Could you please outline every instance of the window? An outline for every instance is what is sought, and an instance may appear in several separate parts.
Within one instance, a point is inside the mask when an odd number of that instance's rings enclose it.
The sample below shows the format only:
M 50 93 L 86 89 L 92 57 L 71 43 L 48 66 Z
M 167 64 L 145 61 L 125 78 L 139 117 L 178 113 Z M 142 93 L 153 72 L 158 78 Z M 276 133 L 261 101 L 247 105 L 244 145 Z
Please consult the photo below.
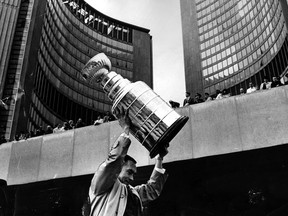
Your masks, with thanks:
M 202 51 L 205 47 L 204 44 L 200 44 L 200 48 Z
M 223 64 L 224 69 L 227 65 L 227 60 L 224 60 L 223 63 Z
M 233 68 L 233 66 L 228 69 L 229 71 L 229 73 L 230 75 L 234 73 Z
M 212 47 L 211 50 L 211 54 L 214 54 L 215 52 L 215 47 Z
M 201 57 L 203 60 L 206 56 L 206 53 L 204 52 L 201 53 Z
M 203 76 L 207 76 L 208 75 L 208 71 L 209 70 L 205 69 L 202 71 L 203 75 Z
M 217 55 L 217 59 L 218 61 L 221 60 L 221 53 L 218 53 Z
M 216 45 L 216 52 L 220 51 L 220 45 L 218 45 L 220 44 Z
M 220 45 L 221 49 L 224 49 L 225 48 L 224 43 L 223 41 Z
M 202 66 L 203 68 L 207 66 L 207 60 L 203 60 L 205 61 L 202 61 Z
M 227 56 L 229 56 L 231 53 L 230 48 L 227 48 L 226 51 Z
M 209 67 L 208 70 L 208 74 L 212 74 L 213 72 L 212 67 Z
M 246 67 L 248 65 L 248 61 L 246 57 L 243 62 L 244 63 L 244 67 Z
M 211 63 L 211 58 L 208 58 L 207 61 L 207 65 L 210 65 Z
M 229 72 L 228 69 L 225 69 L 224 72 L 224 76 L 229 76 Z
M 221 78 L 224 78 L 224 74 L 222 70 L 219 74 L 220 79 Z
M 234 71 L 237 72 L 239 70 L 238 65 L 239 64 L 236 64 L 232 67 L 234 67 Z
M 222 68 L 222 62 L 219 62 L 218 65 L 218 69 L 221 70 Z
M 216 72 L 217 70 L 217 64 L 213 66 L 213 72 Z
M 243 67 L 243 61 L 241 61 L 237 64 L 239 64 L 239 69 L 242 69 Z
M 229 57 L 227 60 L 227 64 L 230 65 L 232 64 L 232 57 Z
M 246 55 L 246 49 L 243 49 L 242 52 L 242 56 L 245 57 Z

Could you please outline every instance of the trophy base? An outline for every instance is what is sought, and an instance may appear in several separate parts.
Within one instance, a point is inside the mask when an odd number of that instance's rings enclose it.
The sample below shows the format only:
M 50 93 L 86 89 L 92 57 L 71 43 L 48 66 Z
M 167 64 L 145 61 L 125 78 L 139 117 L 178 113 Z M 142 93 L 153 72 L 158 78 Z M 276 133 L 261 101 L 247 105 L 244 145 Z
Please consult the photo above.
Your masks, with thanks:
M 150 154 L 149 153 L 150 158 L 154 158 L 157 154 L 161 153 L 163 154 L 164 152 L 164 155 L 168 153 L 168 151 L 167 149 L 169 145 L 169 142 L 173 139 L 186 123 L 188 121 L 189 117 L 185 116 L 181 116 L 178 120 L 171 125 L 168 129 L 155 144 L 153 148 L 151 149 Z

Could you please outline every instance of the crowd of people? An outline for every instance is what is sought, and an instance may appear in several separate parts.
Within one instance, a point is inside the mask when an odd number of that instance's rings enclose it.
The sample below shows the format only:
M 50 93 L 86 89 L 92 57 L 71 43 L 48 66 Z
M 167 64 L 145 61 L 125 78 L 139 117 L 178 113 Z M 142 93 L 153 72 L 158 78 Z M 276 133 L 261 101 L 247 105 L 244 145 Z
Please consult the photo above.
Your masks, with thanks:
M 18 134 L 16 134 L 14 140 L 16 141 L 26 139 L 33 137 L 40 136 L 48 134 L 61 132 L 65 131 L 86 126 L 86 125 L 80 117 L 75 124 L 73 120 L 66 121 L 62 123 L 59 123 L 55 126 L 47 125 L 45 130 L 42 126 L 37 128 L 35 132 L 34 131 L 26 132 L 22 131 Z M 212 95 L 206 92 L 203 99 L 201 93 L 196 93 L 193 98 L 190 93 L 191 92 L 186 92 L 186 96 L 183 102 L 183 107 L 186 106 L 199 103 L 226 98 L 231 96 L 231 93 L 226 89 L 221 90 L 216 90 L 216 94 Z M 271 82 L 267 77 L 264 77 L 262 82 L 259 87 L 255 86 L 251 81 L 249 84 L 249 88 L 246 89 L 246 91 L 242 88 L 239 89 L 240 95 L 245 94 L 249 94 L 259 90 L 264 90 L 288 84 L 288 76 L 286 73 L 285 79 L 281 79 L 281 80 L 277 77 L 273 77 Z M 108 111 L 104 114 L 99 114 L 95 120 L 91 124 L 96 126 L 107 122 L 114 121 L 115 117 Z M 170 100 L 169 102 L 172 108 L 176 108 L 180 107 L 180 103 Z M 0 144 L 7 142 L 4 136 L 0 136 Z
M 199 103 L 226 98 L 231 96 L 231 93 L 226 89 L 221 90 L 216 90 L 216 94 L 214 95 L 210 95 L 210 94 L 206 92 L 204 96 L 204 99 L 200 93 L 196 93 L 194 97 L 191 96 L 190 92 L 186 92 L 186 96 L 183 102 L 183 107 L 186 106 Z M 277 77 L 273 77 L 271 82 L 269 81 L 267 77 L 264 77 L 260 87 L 255 86 L 252 82 L 249 82 L 249 86 L 246 90 L 245 92 L 244 88 L 239 88 L 240 95 L 245 94 L 249 94 L 259 90 L 264 90 L 269 89 L 288 84 L 288 77 L 285 81 L 285 79 L 281 80 Z M 180 103 L 173 101 L 169 101 L 170 105 L 174 108 L 176 108 L 180 107 Z
M 89 126 L 84 122 L 83 122 L 82 118 L 78 118 L 78 119 L 75 124 L 74 120 L 71 120 L 56 124 L 55 126 L 47 125 L 45 129 L 43 126 L 39 126 L 36 130 L 37 131 L 32 131 L 28 132 L 22 131 L 14 136 L 14 141 L 25 140 L 29 138 L 34 137 L 41 136 L 49 134 L 62 132 L 73 129 L 80 128 L 85 126 Z M 104 114 L 99 114 L 96 119 L 97 120 L 93 121 L 90 125 L 99 125 L 103 123 L 110 122 L 115 120 L 114 116 L 108 111 Z M 5 136 L 4 135 L 0 137 L 0 144 L 8 142 L 5 138 Z

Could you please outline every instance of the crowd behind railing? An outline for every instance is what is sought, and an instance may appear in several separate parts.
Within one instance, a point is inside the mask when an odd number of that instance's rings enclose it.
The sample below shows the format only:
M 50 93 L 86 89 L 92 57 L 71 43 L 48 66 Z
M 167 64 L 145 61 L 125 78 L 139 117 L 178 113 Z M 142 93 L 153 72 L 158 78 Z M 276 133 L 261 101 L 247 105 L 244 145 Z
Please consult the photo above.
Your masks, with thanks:
M 94 125 L 96 126 L 101 124 L 104 123 L 110 122 L 115 120 L 114 116 L 108 111 L 104 114 L 99 114 L 96 119 L 89 124 L 86 124 L 80 117 L 76 122 L 76 123 L 72 120 L 57 123 L 55 126 L 47 125 L 44 129 L 43 126 L 39 126 L 35 131 L 35 132 L 31 130 L 32 131 L 26 132 L 22 131 L 19 133 L 15 135 L 14 140 L 9 140 L 12 141 L 16 141 L 25 140 L 34 137 L 41 136 L 54 133 L 58 133 L 65 132 L 65 131 L 79 128 L 84 127 L 90 125 Z M 8 142 L 3 135 L 0 139 L 0 144 Z
M 22 131 L 14 136 L 14 141 L 25 140 L 32 137 L 42 136 L 47 134 L 58 133 L 90 125 L 94 125 L 96 126 L 105 123 L 110 122 L 115 120 L 115 117 L 108 111 L 104 114 L 99 114 L 95 120 L 88 125 L 79 117 L 75 124 L 73 120 L 71 120 L 56 124 L 55 126 L 47 125 L 45 129 L 41 126 L 37 128 L 35 132 L 34 131 L 26 132 Z M 222 90 L 216 90 L 216 94 L 212 95 L 206 92 L 203 99 L 201 93 L 196 93 L 194 97 L 191 96 L 190 92 L 186 92 L 186 96 L 183 102 L 183 107 L 185 106 L 222 99 L 232 96 L 231 95 L 226 88 Z M 266 78 L 263 79 L 263 81 L 259 87 L 255 86 L 251 81 L 249 84 L 249 88 L 246 89 L 246 91 L 242 88 L 239 89 L 240 95 L 253 93 L 259 90 L 265 90 L 284 85 L 288 85 L 288 74 L 286 74 L 281 80 L 277 77 L 273 77 L 271 82 Z M 180 103 L 170 100 L 169 102 L 172 108 L 180 108 Z M 7 142 L 4 136 L 0 136 L 0 144 Z
M 230 92 L 226 89 L 222 89 L 224 90 L 216 90 L 216 92 L 214 95 L 210 95 L 210 94 L 206 92 L 204 96 L 204 99 L 200 93 L 196 93 L 193 98 L 191 95 L 190 92 L 186 92 L 186 96 L 183 102 L 183 107 L 186 106 L 204 102 L 208 102 L 210 101 L 217 100 L 225 98 L 232 96 Z M 271 82 L 265 77 L 259 87 L 254 85 L 253 82 L 249 82 L 249 86 L 246 90 L 245 92 L 244 88 L 239 88 L 240 95 L 253 93 L 259 90 L 265 90 L 273 88 L 280 86 L 287 85 L 288 83 L 288 74 L 281 79 L 281 81 L 279 77 L 273 77 Z M 181 106 L 180 103 L 170 100 L 169 102 L 172 108 L 178 108 Z

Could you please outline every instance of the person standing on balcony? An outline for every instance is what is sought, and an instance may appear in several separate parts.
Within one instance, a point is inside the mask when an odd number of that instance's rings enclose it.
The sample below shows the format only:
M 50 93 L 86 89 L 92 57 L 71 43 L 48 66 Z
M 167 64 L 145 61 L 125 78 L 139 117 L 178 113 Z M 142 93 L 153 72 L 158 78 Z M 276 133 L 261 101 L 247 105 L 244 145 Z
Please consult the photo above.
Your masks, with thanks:
M 183 106 L 188 106 L 194 103 L 193 99 L 190 94 L 190 92 L 186 92 L 186 97 L 183 102 Z
M 283 85 L 278 78 L 279 77 L 274 76 L 272 79 L 271 88 L 278 87 Z
M 270 83 L 266 77 L 264 77 L 263 81 L 260 86 L 260 90 L 270 89 L 271 87 L 271 81 Z
M 252 82 L 250 82 L 249 85 L 249 87 L 246 91 L 246 93 L 252 93 L 256 91 L 257 91 L 256 86 L 255 88 Z

